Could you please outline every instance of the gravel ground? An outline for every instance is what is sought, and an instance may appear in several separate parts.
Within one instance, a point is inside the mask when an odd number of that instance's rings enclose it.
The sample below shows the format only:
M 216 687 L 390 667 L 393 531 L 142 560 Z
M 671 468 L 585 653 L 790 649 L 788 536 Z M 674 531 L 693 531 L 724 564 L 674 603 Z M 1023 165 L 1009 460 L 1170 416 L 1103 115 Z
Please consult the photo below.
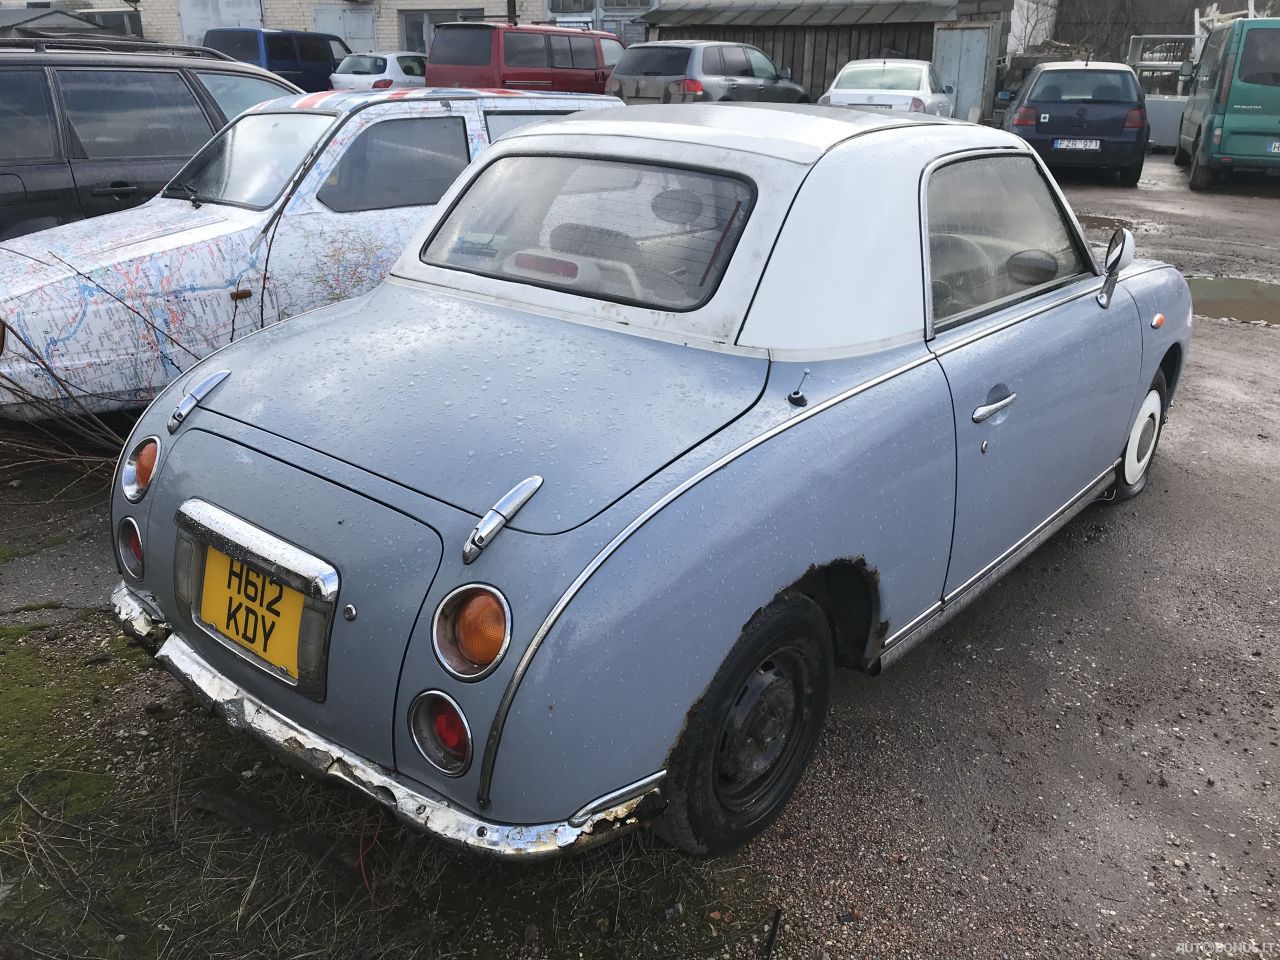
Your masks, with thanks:
M 750 887 L 752 902 L 783 908 L 776 958 L 983 958 L 1236 956 L 1249 942 L 1280 955 L 1280 913 L 1276 907 L 1280 805 L 1277 718 L 1277 635 L 1280 631 L 1280 522 L 1275 505 L 1280 464 L 1280 329 L 1216 319 L 1198 319 L 1193 347 L 1147 493 L 1128 505 L 1092 507 L 910 658 L 878 679 L 841 673 L 821 754 L 779 825 L 724 866 Z M 1209 195 L 1192 195 L 1168 158 L 1155 157 L 1136 191 L 1073 177 L 1064 186 L 1094 241 L 1104 242 L 1114 222 L 1136 231 L 1140 255 L 1166 258 L 1188 273 L 1264 279 L 1280 276 L 1280 194 L 1275 181 L 1245 181 Z M 114 577 L 101 501 L 78 502 L 72 490 L 49 505 L 14 507 L 22 492 L 0 487 L 0 513 L 0 624 L 72 621 L 84 607 L 102 606 Z M 718 900 L 726 914 L 740 907 L 727 885 Z M 157 674 L 147 688 L 170 695 L 169 682 Z M 733 955 L 755 955 L 748 940 Z

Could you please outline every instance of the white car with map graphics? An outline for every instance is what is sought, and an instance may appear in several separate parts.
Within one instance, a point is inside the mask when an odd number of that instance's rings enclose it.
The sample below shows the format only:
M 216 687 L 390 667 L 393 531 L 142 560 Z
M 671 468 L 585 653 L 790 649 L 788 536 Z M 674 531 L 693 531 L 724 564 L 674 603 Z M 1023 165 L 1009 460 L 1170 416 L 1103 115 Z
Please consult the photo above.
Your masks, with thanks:
M 214 350 L 263 326 L 369 291 L 382 279 L 425 214 L 472 159 L 503 133 L 543 118 L 619 103 L 605 96 L 438 89 L 323 93 L 274 99 L 240 115 L 200 150 L 158 197 L 134 209 L 0 242 L 0 418 L 33 419 L 80 411 L 101 411 L 140 405 L 177 375 Z

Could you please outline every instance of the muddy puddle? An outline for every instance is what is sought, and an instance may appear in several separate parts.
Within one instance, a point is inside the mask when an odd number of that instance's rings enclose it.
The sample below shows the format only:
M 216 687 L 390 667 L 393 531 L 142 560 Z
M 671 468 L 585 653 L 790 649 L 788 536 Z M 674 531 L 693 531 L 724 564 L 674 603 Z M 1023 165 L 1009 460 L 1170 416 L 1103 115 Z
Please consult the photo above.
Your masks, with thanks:
M 1219 318 L 1225 317 L 1248 322 L 1263 322 L 1273 325 L 1280 325 L 1280 284 L 1233 278 L 1189 277 L 1188 282 L 1192 293 L 1195 315 Z
M 1136 235 L 1149 235 L 1165 233 L 1168 229 L 1167 225 L 1145 220 L 1135 220 L 1116 217 L 1083 214 L 1076 216 L 1080 224 L 1086 231 L 1096 230 L 1109 233 L 1119 228 L 1127 229 Z

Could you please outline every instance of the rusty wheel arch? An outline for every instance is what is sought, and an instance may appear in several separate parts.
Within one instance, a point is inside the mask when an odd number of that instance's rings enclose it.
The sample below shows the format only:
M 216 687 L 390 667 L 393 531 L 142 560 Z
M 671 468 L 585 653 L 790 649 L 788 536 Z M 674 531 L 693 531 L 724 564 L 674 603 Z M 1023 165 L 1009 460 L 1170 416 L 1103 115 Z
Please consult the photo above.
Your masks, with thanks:
M 881 619 L 879 573 L 860 556 L 855 558 L 839 558 L 825 564 L 811 566 L 802 577 L 778 593 L 797 592 L 807 596 L 819 605 L 828 620 L 835 643 L 835 658 L 837 663 L 864 671 L 877 672 L 881 645 L 889 630 L 889 623 Z

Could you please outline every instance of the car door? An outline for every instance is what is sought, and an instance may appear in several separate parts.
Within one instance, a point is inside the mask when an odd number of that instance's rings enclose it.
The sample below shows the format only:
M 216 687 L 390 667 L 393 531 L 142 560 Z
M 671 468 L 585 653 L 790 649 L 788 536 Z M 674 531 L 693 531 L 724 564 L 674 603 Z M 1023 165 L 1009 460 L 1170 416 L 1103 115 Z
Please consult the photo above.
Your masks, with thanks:
M 304 90 L 314 92 L 315 88 L 308 85 L 308 78 L 299 57 L 293 36 L 279 33 L 264 33 L 267 69 Z
M 361 126 L 360 130 L 341 129 L 288 202 L 272 236 L 263 299 L 280 319 L 368 292 L 382 280 L 422 220 L 471 159 L 467 126 L 486 144 L 483 122 L 474 101 L 440 102 L 414 103 L 410 116 L 403 105 L 365 110 L 347 123 Z
M 563 35 L 551 34 L 548 38 L 550 61 L 553 77 L 553 89 L 566 92 L 583 93 L 593 92 L 598 86 L 594 45 L 589 37 L 580 38 Z M 582 56 L 575 57 L 573 45 L 574 40 L 585 41 L 590 48 L 590 59 Z M 588 51 L 582 50 L 582 55 Z
M 745 46 L 728 44 L 718 48 L 722 65 L 721 70 L 727 86 L 727 93 L 722 99 L 737 101 L 759 101 L 761 97 L 761 84 L 755 77 Z
M 553 82 L 550 75 L 548 46 L 546 33 L 512 31 L 504 31 L 502 38 L 502 49 L 503 67 L 501 73 L 504 87 L 542 91 L 553 89 Z
M 744 50 L 751 68 L 752 75 L 760 100 L 766 102 L 789 102 L 792 98 L 788 85 L 780 82 L 779 74 L 771 60 L 761 51 L 753 47 L 745 47 Z
M 65 132 L 69 149 L 71 169 L 81 209 L 89 217 L 137 206 L 155 195 L 210 137 L 214 128 L 191 87 L 178 70 L 133 70 L 78 68 L 58 68 L 54 74 L 66 119 Z
M 1218 69 L 1222 60 L 1231 27 L 1227 26 L 1214 31 L 1206 42 L 1194 72 L 1180 127 L 1180 143 L 1184 150 L 1191 152 L 1215 97 L 1218 78 Z
M 1106 310 L 1095 299 L 1102 281 L 1072 219 L 1032 156 L 972 154 L 934 168 L 927 175 L 925 200 L 932 343 L 952 391 L 957 447 L 956 526 L 945 597 L 955 597 L 1113 468 L 1124 447 L 1141 360 L 1141 334 L 1136 306 L 1127 294 L 1116 295 Z
M 0 241 L 75 220 L 83 217 L 70 167 L 63 150 L 56 116 L 45 70 L 39 66 L 0 70 L 0 130 L 6 131 L 0 138 Z

